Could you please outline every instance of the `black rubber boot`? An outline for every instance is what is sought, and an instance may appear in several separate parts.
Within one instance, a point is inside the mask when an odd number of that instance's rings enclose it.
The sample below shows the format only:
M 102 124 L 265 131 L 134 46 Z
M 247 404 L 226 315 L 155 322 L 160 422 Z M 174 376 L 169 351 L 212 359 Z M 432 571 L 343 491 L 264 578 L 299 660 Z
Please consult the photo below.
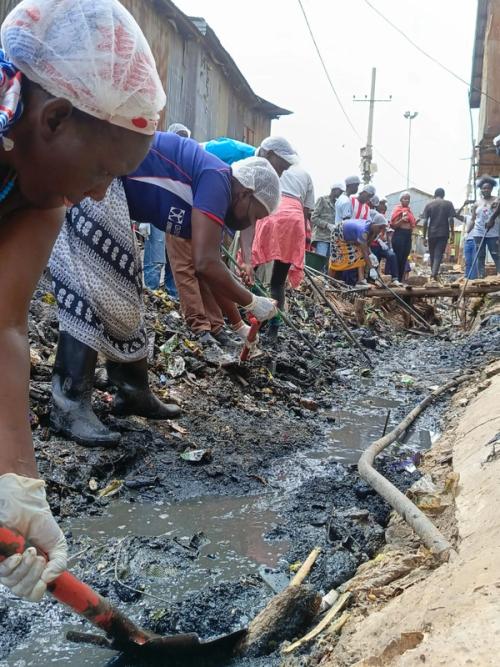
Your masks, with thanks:
M 124 363 L 110 361 L 106 364 L 110 383 L 116 386 L 118 390 L 113 403 L 113 413 L 120 416 L 135 415 L 158 420 L 174 418 L 180 415 L 181 409 L 175 404 L 164 404 L 151 392 L 148 379 L 148 365 L 146 357 L 138 361 Z
M 50 416 L 50 423 L 52 430 L 63 435 L 81 445 L 90 447 L 97 446 L 116 446 L 121 438 L 120 433 L 111 431 L 101 422 L 93 411 L 91 402 L 97 356 L 97 352 L 77 340 L 67 333 L 60 332 L 55 363 L 53 371 L 52 384 L 53 407 Z

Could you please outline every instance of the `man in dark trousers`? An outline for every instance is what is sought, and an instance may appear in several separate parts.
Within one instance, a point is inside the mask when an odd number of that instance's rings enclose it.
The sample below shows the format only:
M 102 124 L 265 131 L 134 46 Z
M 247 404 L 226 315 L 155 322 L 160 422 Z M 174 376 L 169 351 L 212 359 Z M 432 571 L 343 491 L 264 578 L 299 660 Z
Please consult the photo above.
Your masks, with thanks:
M 455 209 L 451 201 L 444 199 L 445 195 L 444 189 L 438 188 L 435 192 L 433 201 L 427 204 L 422 215 L 424 222 L 423 232 L 424 242 L 429 248 L 431 267 L 431 279 L 436 280 L 438 276 L 442 259 L 448 242 L 453 242 Z

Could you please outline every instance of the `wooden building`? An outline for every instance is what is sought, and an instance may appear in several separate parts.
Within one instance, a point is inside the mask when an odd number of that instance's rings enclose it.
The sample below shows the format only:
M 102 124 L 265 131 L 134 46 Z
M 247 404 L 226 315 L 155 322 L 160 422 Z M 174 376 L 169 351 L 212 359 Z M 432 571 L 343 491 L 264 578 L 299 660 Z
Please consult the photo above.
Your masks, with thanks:
M 190 128 L 195 139 L 202 141 L 226 135 L 255 145 L 271 133 L 271 120 L 292 113 L 267 101 L 255 94 L 230 55 L 223 47 L 214 32 L 202 18 L 191 18 L 182 13 L 171 0 L 121 0 L 135 18 L 143 30 L 154 54 L 167 97 L 167 104 L 162 116 L 160 128 L 165 130 L 171 122 L 181 122 Z M 0 21 L 17 4 L 19 0 L 1 0 L 0 5 Z
M 493 140 L 500 132 L 500 70 L 499 66 L 500 58 L 500 0 L 478 0 L 470 95 L 470 106 L 474 109 L 479 109 L 479 121 L 477 143 L 477 176 L 487 173 L 497 178 L 500 174 L 500 157 L 496 155 Z

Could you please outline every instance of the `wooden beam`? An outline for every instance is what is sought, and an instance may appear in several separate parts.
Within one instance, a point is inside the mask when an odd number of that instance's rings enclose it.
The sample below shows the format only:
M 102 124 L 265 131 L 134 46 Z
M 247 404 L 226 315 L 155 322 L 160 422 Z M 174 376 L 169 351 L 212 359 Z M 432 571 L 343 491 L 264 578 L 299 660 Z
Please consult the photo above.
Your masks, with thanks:
M 460 296 L 463 285 L 458 284 L 440 287 L 413 287 L 409 286 L 401 288 L 391 288 L 391 290 L 401 297 L 423 298 L 444 297 L 456 297 Z M 466 287 L 465 296 L 472 296 L 495 292 L 500 292 L 500 283 L 497 284 L 485 283 L 476 285 L 470 284 Z M 364 297 L 375 297 L 394 298 L 388 289 L 381 288 L 371 288 L 364 291 L 359 291 L 357 294 Z

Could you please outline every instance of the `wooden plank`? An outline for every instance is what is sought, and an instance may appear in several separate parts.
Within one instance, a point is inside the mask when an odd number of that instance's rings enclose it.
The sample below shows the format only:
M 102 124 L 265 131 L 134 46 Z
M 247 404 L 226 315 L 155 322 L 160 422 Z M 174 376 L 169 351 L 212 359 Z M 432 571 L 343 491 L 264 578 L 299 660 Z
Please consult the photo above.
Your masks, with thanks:
M 332 608 L 328 611 L 320 622 L 309 632 L 305 636 L 284 648 L 283 653 L 288 654 L 312 640 L 326 628 L 327 628 L 339 612 L 345 607 L 351 596 L 351 595 L 348 591 L 340 596 Z M 341 629 L 350 616 L 345 612 L 331 629 L 334 633 Z
M 453 286 L 433 287 L 416 287 L 390 288 L 400 297 L 424 298 L 441 297 L 458 297 L 461 293 L 463 287 L 460 283 Z M 466 287 L 465 296 L 471 296 L 495 292 L 500 292 L 500 283 L 496 284 L 486 283 L 482 285 L 476 285 L 470 284 Z M 360 293 L 365 297 L 375 297 L 394 298 L 392 294 L 387 290 L 382 288 L 372 288 Z

